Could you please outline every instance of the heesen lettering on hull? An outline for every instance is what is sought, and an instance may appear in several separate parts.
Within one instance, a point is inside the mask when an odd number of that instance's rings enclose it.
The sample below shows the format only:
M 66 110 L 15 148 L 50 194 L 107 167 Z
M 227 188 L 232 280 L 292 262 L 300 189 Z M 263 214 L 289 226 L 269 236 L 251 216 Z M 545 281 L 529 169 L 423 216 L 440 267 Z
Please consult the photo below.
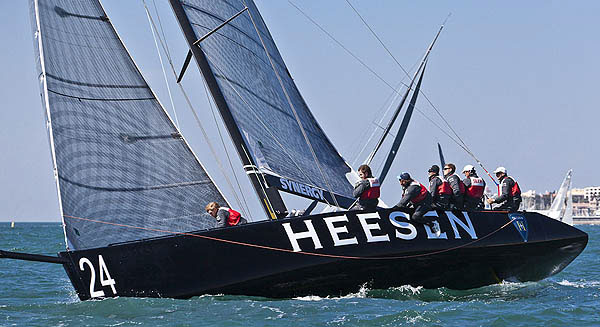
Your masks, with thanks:
M 416 226 L 408 222 L 409 214 L 399 211 L 394 211 L 384 218 L 388 218 L 390 223 L 396 228 L 393 234 L 383 233 L 380 225 L 378 221 L 381 220 L 380 213 L 368 213 L 356 214 L 361 227 L 361 231 L 348 231 L 348 215 L 343 215 L 323 218 L 332 241 L 335 247 L 342 246 L 359 244 L 358 238 L 351 235 L 361 234 L 366 243 L 387 242 L 394 238 L 405 240 L 414 240 L 418 234 Z M 297 240 L 304 239 L 311 239 L 314 245 L 313 250 L 324 248 L 314 227 L 311 219 L 302 220 L 305 225 L 306 231 L 302 232 L 293 232 L 290 222 L 282 224 L 294 251 L 302 251 Z M 453 212 L 444 212 L 452 228 L 454 239 L 461 239 L 458 227 L 467 232 L 470 239 L 477 239 L 477 234 L 467 212 L 462 212 L 463 220 L 459 219 Z M 448 239 L 447 233 L 443 231 L 438 238 L 427 225 L 420 225 L 424 229 L 428 239 Z M 427 213 L 427 216 L 439 217 L 435 211 Z M 346 235 L 344 239 L 342 235 Z

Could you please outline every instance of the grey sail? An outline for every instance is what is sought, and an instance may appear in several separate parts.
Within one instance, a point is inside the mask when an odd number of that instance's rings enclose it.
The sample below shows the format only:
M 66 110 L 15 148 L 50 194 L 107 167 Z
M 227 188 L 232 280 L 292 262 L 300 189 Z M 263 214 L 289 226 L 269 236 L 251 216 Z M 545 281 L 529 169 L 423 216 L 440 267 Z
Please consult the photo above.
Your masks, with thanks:
M 352 187 L 345 175 L 352 171 L 318 124 L 299 92 L 260 14 L 252 1 L 194 0 L 170 0 L 173 8 L 190 45 L 247 7 L 249 9 L 197 44 L 192 46 L 192 53 L 197 45 L 201 51 L 194 54 L 234 142 L 240 143 L 237 149 L 244 165 L 258 167 L 267 184 L 283 191 L 287 191 L 326 202 L 322 197 L 323 191 L 327 194 L 331 192 L 346 198 L 351 198 Z M 255 186 L 259 195 L 261 186 Z M 310 189 L 305 186 L 315 187 L 319 190 Z
M 204 206 L 209 201 L 227 203 L 158 101 L 141 75 L 98 1 L 65 0 L 61 1 L 32 0 L 31 5 L 36 47 L 40 56 L 38 63 L 44 108 L 46 112 L 65 231 L 68 247 L 73 250 L 101 247 L 111 244 L 165 235 L 169 232 L 186 232 L 214 227 L 214 219 L 205 213 Z

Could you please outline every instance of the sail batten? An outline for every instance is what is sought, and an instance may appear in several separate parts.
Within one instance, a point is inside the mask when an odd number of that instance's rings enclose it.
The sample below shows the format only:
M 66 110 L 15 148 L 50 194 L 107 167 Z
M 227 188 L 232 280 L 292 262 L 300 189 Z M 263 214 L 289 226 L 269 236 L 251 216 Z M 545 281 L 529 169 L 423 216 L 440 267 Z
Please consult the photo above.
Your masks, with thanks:
M 56 177 L 68 248 L 74 250 L 88 249 L 165 235 L 160 231 L 185 232 L 213 228 L 216 220 L 205 213 L 204 206 L 213 200 L 225 205 L 228 204 L 142 76 L 112 25 L 99 1 L 57 0 L 30 0 L 35 8 L 36 30 L 40 60 L 41 86 L 47 111 Z

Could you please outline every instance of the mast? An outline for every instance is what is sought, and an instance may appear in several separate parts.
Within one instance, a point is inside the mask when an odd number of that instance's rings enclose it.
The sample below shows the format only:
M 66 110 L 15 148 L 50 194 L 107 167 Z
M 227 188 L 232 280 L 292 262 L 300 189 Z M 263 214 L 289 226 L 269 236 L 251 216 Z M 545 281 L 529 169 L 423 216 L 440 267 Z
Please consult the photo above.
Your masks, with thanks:
M 365 164 L 369 165 L 380 148 L 392 127 L 407 98 L 410 91 L 417 77 L 419 72 L 423 67 L 434 45 L 440 34 L 443 29 L 444 25 L 442 24 L 437 33 L 434 39 L 429 46 L 423 57 L 419 66 L 415 72 L 411 81 L 399 104 L 379 141 L 365 162 Z
M 250 157 L 250 152 L 236 124 L 230 109 L 220 88 L 219 87 L 212 70 L 204 53 L 196 43 L 196 36 L 191 26 L 191 24 L 181 4 L 178 0 L 169 0 L 171 6 L 177 19 L 188 44 L 199 68 L 206 82 L 230 136 L 238 153 L 239 157 L 265 212 L 272 220 L 277 217 L 267 195 L 267 185 L 260 180 L 259 175 L 259 170 L 254 160 Z

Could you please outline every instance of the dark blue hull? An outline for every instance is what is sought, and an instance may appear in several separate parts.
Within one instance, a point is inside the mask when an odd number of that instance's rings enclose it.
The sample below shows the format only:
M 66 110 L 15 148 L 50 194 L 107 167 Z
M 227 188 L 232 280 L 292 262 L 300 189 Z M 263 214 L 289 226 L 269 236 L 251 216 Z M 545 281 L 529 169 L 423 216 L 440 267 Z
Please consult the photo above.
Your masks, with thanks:
M 410 224 L 402 212 L 385 209 L 373 213 L 357 212 L 339 212 L 248 224 L 230 228 L 174 235 L 88 250 L 61 252 L 60 256 L 69 260 L 64 266 L 80 298 L 124 296 L 133 297 L 161 297 L 184 298 L 205 294 L 233 294 L 282 298 L 309 295 L 340 295 L 355 292 L 365 284 L 370 288 L 382 289 L 404 285 L 423 286 L 427 288 L 447 287 L 454 289 L 467 289 L 497 283 L 503 280 L 526 281 L 540 280 L 560 272 L 584 250 L 588 240 L 587 233 L 537 213 L 475 212 L 437 212 L 443 235 L 438 239 L 425 225 Z

